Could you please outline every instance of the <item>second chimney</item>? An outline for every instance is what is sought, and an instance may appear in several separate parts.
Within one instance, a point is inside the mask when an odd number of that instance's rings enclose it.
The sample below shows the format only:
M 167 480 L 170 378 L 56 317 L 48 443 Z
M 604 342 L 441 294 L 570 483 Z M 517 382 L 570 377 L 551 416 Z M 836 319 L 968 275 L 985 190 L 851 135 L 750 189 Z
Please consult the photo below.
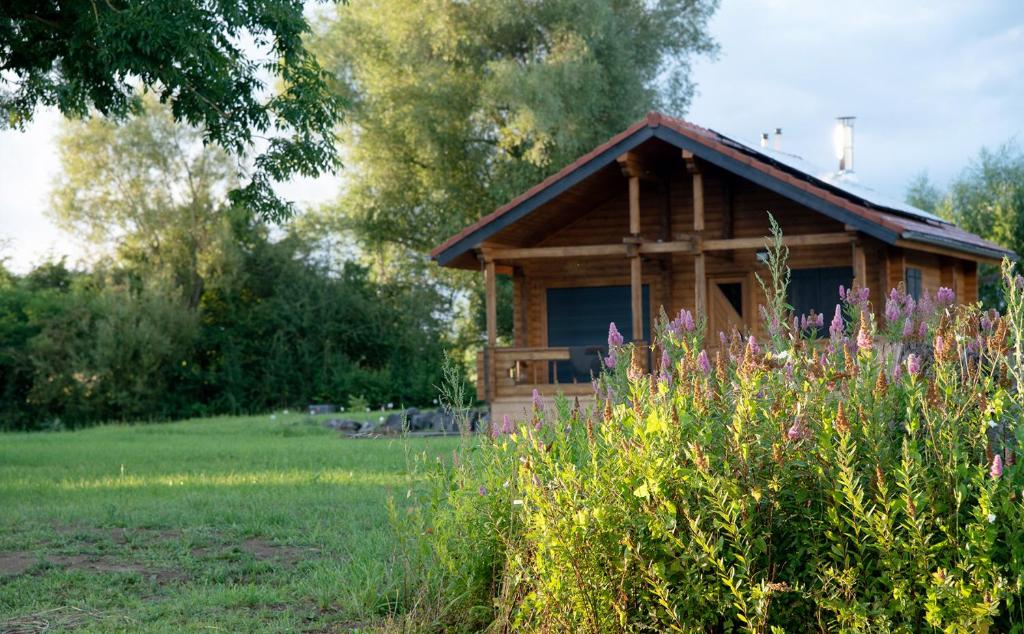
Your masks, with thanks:
M 774 149 L 777 151 L 781 151 L 782 147 L 782 128 L 778 126 L 775 130 L 774 139 Z

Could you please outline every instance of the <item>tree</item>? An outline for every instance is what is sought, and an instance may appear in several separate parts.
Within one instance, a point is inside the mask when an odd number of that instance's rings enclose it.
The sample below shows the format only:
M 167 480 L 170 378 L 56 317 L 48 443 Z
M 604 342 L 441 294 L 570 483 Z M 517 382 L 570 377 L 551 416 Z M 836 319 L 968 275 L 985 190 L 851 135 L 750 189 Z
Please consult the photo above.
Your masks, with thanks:
M 220 0 L 216 2 L 117 0 L 104 1 L 11 0 L 0 3 L 0 127 L 24 127 L 39 106 L 55 106 L 68 117 L 85 117 L 93 110 L 118 120 L 138 110 L 138 87 L 146 87 L 168 106 L 173 119 L 203 130 L 204 140 L 220 145 L 237 158 L 249 156 L 258 137 L 267 137 L 265 150 L 253 159 L 248 183 L 231 191 L 233 201 L 275 220 L 289 215 L 293 208 L 274 193 L 270 184 L 297 175 L 316 175 L 337 168 L 333 131 L 343 103 L 329 91 L 327 77 L 302 42 L 309 29 L 302 2 L 294 0 Z M 281 89 L 275 94 L 268 93 L 265 78 L 277 81 Z
M 694 90 L 688 73 L 690 57 L 716 51 L 706 28 L 718 0 L 538 0 L 477 0 L 469 3 L 444 0 L 358 0 L 337 8 L 336 18 L 321 24 L 312 47 L 337 79 L 338 90 L 354 107 L 340 139 L 351 175 L 337 207 L 367 246 L 398 245 L 419 254 L 636 120 L 654 106 L 678 113 L 685 111 Z
M 926 177 L 918 177 L 911 185 L 907 194 L 908 201 L 948 219 L 964 229 L 1020 254 L 1024 254 L 1024 151 L 1017 143 L 1010 141 L 993 150 L 983 147 L 977 155 L 952 182 L 947 191 L 943 192 L 929 182 Z M 999 272 L 997 267 L 983 265 L 980 270 L 979 293 L 985 305 L 1001 307 L 1003 302 L 999 289 Z
M 63 170 L 55 182 L 50 212 L 60 227 L 92 244 L 114 251 L 119 261 L 140 280 L 177 289 L 188 306 L 196 309 L 204 290 L 204 278 L 211 269 L 222 265 L 224 241 L 230 240 L 230 221 L 233 208 L 226 197 L 237 181 L 236 169 L 225 152 L 213 145 L 204 145 L 198 130 L 176 123 L 169 108 L 148 99 L 138 115 L 122 123 L 96 116 L 80 121 L 67 121 L 57 141 Z

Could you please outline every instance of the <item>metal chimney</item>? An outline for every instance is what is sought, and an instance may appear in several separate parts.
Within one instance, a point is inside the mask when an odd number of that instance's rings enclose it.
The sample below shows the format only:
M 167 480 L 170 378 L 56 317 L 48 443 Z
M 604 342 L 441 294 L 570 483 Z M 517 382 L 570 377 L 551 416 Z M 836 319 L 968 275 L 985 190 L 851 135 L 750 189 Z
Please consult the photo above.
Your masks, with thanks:
M 837 122 L 833 134 L 833 141 L 836 157 L 839 162 L 839 173 L 852 173 L 854 169 L 853 138 L 855 116 L 841 116 L 836 119 Z
M 782 128 L 778 126 L 775 130 L 774 141 L 774 149 L 777 151 L 781 151 L 782 147 Z

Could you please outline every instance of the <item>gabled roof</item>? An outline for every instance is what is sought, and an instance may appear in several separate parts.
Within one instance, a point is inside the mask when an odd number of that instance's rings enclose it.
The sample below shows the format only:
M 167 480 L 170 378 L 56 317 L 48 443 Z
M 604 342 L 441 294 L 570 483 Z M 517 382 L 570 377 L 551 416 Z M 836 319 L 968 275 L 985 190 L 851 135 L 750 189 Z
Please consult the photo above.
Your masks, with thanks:
M 477 246 L 502 229 L 522 218 L 616 160 L 622 154 L 654 137 L 689 152 L 701 159 L 753 182 L 889 244 L 905 241 L 960 251 L 970 259 L 998 260 L 1005 256 L 1015 257 L 1011 251 L 963 230 L 922 210 L 886 199 L 872 190 L 849 182 L 813 175 L 793 156 L 751 147 L 716 132 L 654 111 L 641 120 L 501 207 L 449 238 L 430 253 L 443 266 Z

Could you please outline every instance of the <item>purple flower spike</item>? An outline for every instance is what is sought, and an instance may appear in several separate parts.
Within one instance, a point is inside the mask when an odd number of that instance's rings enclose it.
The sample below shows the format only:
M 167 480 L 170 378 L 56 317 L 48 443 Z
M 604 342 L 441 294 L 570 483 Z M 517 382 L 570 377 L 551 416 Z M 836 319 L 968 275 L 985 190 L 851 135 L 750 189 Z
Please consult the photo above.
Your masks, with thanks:
M 997 453 L 993 458 L 990 470 L 990 475 L 993 479 L 997 479 L 1001 477 L 1003 473 L 1003 464 L 1002 457 Z
M 846 291 L 844 285 L 840 285 L 838 291 L 839 297 L 842 301 L 846 299 Z
M 901 311 L 897 302 L 892 299 L 886 301 L 885 314 L 885 318 L 888 323 L 894 323 L 899 319 Z
M 913 323 L 912 319 L 908 317 L 905 321 L 902 332 L 902 336 L 905 338 L 911 337 L 914 333 Z
M 609 327 L 608 340 L 608 345 L 609 349 L 614 349 L 623 345 L 624 339 L 618 330 L 614 322 L 611 322 Z
M 486 496 L 487 494 L 487 490 L 485 486 L 481 485 L 478 490 L 479 495 L 482 496 Z
M 609 369 L 614 369 L 616 365 L 616 358 L 613 354 L 609 354 L 605 359 L 605 367 Z
M 845 327 L 841 313 L 841 306 L 837 304 L 835 310 L 834 316 L 829 328 L 829 332 L 832 339 L 839 339 L 844 335 Z
M 945 287 L 940 287 L 936 294 L 936 300 L 939 304 L 950 305 L 954 303 L 955 299 L 955 294 L 952 289 Z
M 712 369 L 708 354 L 706 350 L 702 350 L 698 356 L 698 366 L 702 372 L 706 375 L 710 374 Z
M 915 377 L 919 375 L 921 370 L 920 361 L 918 355 L 912 353 L 908 355 L 906 362 L 908 374 L 912 377 Z
M 754 336 L 751 335 L 748 340 L 748 348 L 754 357 L 760 356 L 761 352 L 760 348 Z
M 724 331 L 720 331 L 719 333 L 720 341 L 723 347 L 726 347 L 728 344 L 728 339 Z
M 511 434 L 513 431 L 513 423 L 508 415 L 504 415 L 501 428 L 501 433 L 506 434 Z
M 543 409 L 543 401 L 539 392 L 535 387 L 532 392 L 532 405 L 534 410 L 538 411 Z
M 919 337 L 923 338 L 927 336 L 927 326 L 926 322 L 922 321 L 919 328 L 918 335 Z

